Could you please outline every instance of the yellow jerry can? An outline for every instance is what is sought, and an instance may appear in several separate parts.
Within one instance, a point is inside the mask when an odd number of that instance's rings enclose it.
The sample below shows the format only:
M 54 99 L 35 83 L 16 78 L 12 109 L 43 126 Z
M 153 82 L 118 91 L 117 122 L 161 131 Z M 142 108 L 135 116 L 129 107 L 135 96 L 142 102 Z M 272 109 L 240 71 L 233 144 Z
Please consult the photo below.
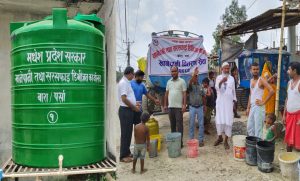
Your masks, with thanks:
M 159 134 L 159 128 L 158 121 L 153 118 L 149 118 L 151 119 L 146 123 L 146 125 L 149 129 L 149 135 L 152 136 L 150 135 L 155 135 Z

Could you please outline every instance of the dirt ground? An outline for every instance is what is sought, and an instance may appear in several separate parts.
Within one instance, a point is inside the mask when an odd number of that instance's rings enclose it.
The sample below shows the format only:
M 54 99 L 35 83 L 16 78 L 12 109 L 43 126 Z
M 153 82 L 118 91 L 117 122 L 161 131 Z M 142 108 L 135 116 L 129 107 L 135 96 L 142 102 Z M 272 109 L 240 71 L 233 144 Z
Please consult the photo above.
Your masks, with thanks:
M 118 180 L 125 181 L 138 181 L 143 180 L 148 181 L 191 181 L 195 180 L 216 181 L 277 181 L 285 180 L 281 176 L 279 167 L 278 154 L 285 151 L 285 147 L 282 142 L 282 139 L 277 140 L 274 163 L 274 171 L 271 173 L 263 173 L 258 170 L 256 166 L 249 166 L 244 162 L 233 160 L 232 141 L 230 141 L 230 150 L 225 151 L 223 144 L 216 147 L 213 144 L 216 138 L 216 132 L 214 124 L 214 117 L 212 118 L 212 122 L 210 130 L 211 134 L 206 136 L 205 134 L 204 147 L 199 148 L 199 156 L 196 158 L 187 158 L 187 149 L 186 142 L 188 138 L 188 113 L 184 113 L 184 147 L 181 152 L 183 154 L 177 158 L 169 158 L 165 142 L 162 143 L 162 150 L 158 153 L 158 157 L 152 158 L 147 157 L 145 160 L 145 166 L 148 170 L 147 172 L 141 175 L 139 172 L 139 161 L 137 164 L 137 172 L 134 174 L 131 173 L 132 163 L 120 163 L 118 168 L 117 175 Z M 165 135 L 170 132 L 170 127 L 169 120 L 167 115 L 163 115 L 154 117 L 159 121 L 160 134 Z M 234 119 L 233 134 L 238 134 L 245 133 L 246 125 L 246 116 L 243 114 L 241 119 Z M 198 131 L 196 131 L 194 135 L 197 135 Z

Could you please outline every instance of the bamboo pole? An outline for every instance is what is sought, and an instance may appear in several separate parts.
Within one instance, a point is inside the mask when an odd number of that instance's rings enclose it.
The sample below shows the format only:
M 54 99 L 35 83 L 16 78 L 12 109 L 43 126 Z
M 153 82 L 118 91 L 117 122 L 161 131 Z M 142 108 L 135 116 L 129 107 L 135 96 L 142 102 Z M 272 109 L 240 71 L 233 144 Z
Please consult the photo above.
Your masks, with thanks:
M 296 13 L 298 12 L 292 12 L 290 13 L 285 13 L 285 16 L 300 16 L 300 12 Z M 278 17 L 282 16 L 282 13 L 275 13 L 274 12 L 273 17 Z
M 283 0 L 282 13 L 281 27 L 280 40 L 280 44 L 279 53 L 278 62 L 277 79 L 276 96 L 275 113 L 275 114 L 278 120 L 279 110 L 279 100 L 280 94 L 279 96 L 280 90 L 280 86 L 281 68 L 282 56 L 283 42 L 284 26 L 285 22 L 286 4 L 286 0 Z

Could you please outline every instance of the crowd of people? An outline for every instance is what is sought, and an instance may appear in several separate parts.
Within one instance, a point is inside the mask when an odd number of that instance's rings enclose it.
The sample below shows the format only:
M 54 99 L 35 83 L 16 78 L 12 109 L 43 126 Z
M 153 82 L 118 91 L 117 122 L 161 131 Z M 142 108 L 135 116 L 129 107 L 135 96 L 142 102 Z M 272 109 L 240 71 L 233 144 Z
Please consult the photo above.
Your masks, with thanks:
M 237 101 L 236 90 L 238 82 L 237 74 L 238 70 L 236 67 L 232 67 L 226 62 L 221 65 L 221 74 L 215 78 L 213 72 L 209 72 L 208 76 L 200 82 L 198 77 L 199 73 L 198 68 L 195 68 L 190 80 L 186 83 L 179 75 L 178 67 L 174 66 L 170 69 L 172 78 L 167 83 L 165 95 L 163 103 L 163 110 L 168 113 L 170 122 L 171 132 L 180 132 L 183 138 L 183 114 L 186 110 L 188 96 L 189 114 L 189 139 L 194 139 L 195 121 L 197 117 L 198 123 L 198 133 L 199 147 L 204 146 L 204 134 L 210 134 L 209 129 L 211 117 L 214 111 L 217 136 L 214 146 L 217 146 L 224 142 L 224 149 L 230 149 L 228 141 L 232 134 L 232 127 L 234 118 L 240 118 L 237 112 Z M 137 159 L 141 159 L 141 173 L 145 172 L 144 165 L 144 161 L 146 150 L 149 150 L 149 131 L 145 124 L 151 116 L 141 109 L 143 94 L 160 106 L 160 101 L 148 93 L 146 87 L 142 82 L 145 74 L 140 70 L 134 73 L 133 67 L 127 67 L 124 72 L 124 75 L 118 85 L 118 93 L 120 105 L 119 114 L 121 130 L 120 161 L 128 163 L 133 161 L 133 172 L 135 172 L 135 167 Z M 247 117 L 247 136 L 255 136 L 268 141 L 274 142 L 279 135 L 275 125 L 276 118 L 275 114 L 275 104 L 276 74 L 272 75 L 272 65 L 266 60 L 261 76 L 259 75 L 260 69 L 259 64 L 253 63 L 251 66 L 252 79 L 250 81 L 250 93 L 246 113 Z M 285 141 L 287 145 L 287 151 L 292 151 L 293 148 L 300 150 L 300 62 L 292 62 L 289 66 L 288 73 L 290 80 L 288 83 L 287 96 L 282 117 L 282 121 L 286 128 Z M 131 154 L 130 149 L 133 127 L 135 124 L 134 131 L 135 141 L 133 154 Z M 184 147 L 182 139 L 181 140 L 181 146 Z

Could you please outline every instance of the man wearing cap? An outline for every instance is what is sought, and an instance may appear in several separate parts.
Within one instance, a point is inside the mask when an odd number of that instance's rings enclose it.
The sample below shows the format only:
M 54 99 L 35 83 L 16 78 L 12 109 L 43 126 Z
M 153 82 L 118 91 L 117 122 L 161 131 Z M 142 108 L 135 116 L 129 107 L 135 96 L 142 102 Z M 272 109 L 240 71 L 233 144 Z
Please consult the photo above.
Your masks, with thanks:
M 230 67 L 228 63 L 224 62 L 222 65 L 222 74 L 218 76 L 217 75 L 215 87 L 217 92 L 216 109 L 216 125 L 218 137 L 214 145 L 215 146 L 216 146 L 223 142 L 223 138 L 222 135 L 224 132 L 225 136 L 224 145 L 225 149 L 229 149 L 228 138 L 229 137 L 231 137 L 233 120 L 234 117 L 232 109 L 233 110 L 234 101 L 236 101 L 235 84 L 234 78 L 229 74 L 230 72 Z
M 121 162 L 125 162 L 127 163 L 132 161 L 132 156 L 130 151 L 130 147 L 132 134 L 134 114 L 135 112 L 139 112 L 140 110 L 136 105 L 136 100 L 133 89 L 132 88 L 130 82 L 130 80 L 132 80 L 134 76 L 134 69 L 131 67 L 126 67 L 123 78 L 122 78 L 118 84 L 118 97 L 120 105 L 119 110 L 119 115 L 121 132 L 120 155 L 120 160 Z

